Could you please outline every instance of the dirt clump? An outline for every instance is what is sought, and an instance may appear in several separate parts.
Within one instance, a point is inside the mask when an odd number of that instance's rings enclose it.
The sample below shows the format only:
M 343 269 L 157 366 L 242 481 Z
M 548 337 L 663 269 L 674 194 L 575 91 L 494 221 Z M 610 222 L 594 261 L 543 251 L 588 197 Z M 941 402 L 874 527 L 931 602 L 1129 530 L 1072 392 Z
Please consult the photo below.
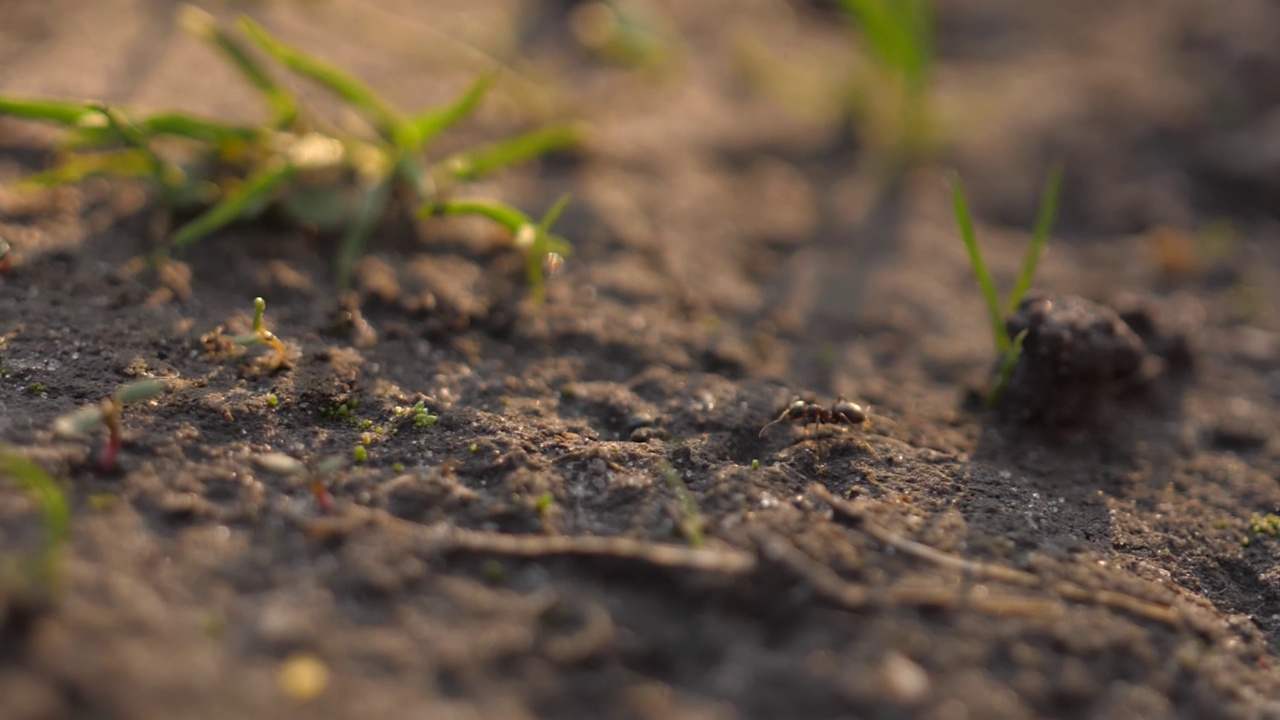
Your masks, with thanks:
M 1054 427 L 1082 424 L 1096 419 L 1108 398 L 1141 382 L 1149 353 L 1142 339 L 1113 309 L 1074 295 L 1053 295 L 1034 293 L 1023 300 L 1017 311 L 1006 320 L 1006 330 L 1011 338 L 1023 337 L 1021 354 L 1011 376 L 1003 401 L 1005 414 L 1028 422 Z

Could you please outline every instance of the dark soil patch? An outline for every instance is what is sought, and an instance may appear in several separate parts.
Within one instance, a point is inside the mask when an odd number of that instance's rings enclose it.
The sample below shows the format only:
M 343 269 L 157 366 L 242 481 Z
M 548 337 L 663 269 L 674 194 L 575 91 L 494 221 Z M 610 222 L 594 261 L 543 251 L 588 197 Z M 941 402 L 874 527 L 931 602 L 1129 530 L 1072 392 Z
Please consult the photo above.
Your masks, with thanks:
M 846 33 L 823 3 L 665 3 L 682 55 L 664 76 L 599 63 L 571 41 L 563 3 L 357 2 L 251 4 L 270 27 L 345 64 L 407 106 L 443 100 L 481 65 L 475 50 L 530 59 L 519 80 L 558 79 L 531 96 L 519 81 L 476 122 L 479 135 L 524 119 L 574 113 L 595 129 L 583 156 L 510 173 L 492 188 L 520 206 L 544 207 L 567 188 L 576 196 L 562 228 L 578 249 L 541 308 L 524 297 L 519 256 L 483 226 L 436 226 L 419 245 L 401 228 L 385 227 L 348 293 L 331 285 L 330 249 L 299 232 L 237 227 L 159 266 L 148 265 L 147 213 L 136 188 L 96 183 L 34 199 L 13 193 L 11 180 L 50 161 L 38 129 L 0 123 L 0 234 L 13 244 L 13 267 L 0 278 L 0 439 L 46 467 L 66 488 L 75 513 L 60 600 L 0 624 L 0 718 L 548 717 L 643 718 L 1251 718 L 1280 716 L 1280 577 L 1266 515 L 1279 509 L 1280 246 L 1275 243 L 1278 96 L 1265 80 L 1280 63 L 1277 10 L 1266 2 L 1003 4 L 974 0 L 943 4 L 939 95 L 957 106 L 953 157 L 971 190 L 997 281 L 1013 278 L 1044 166 L 1060 154 L 1068 167 L 1062 231 L 1053 239 L 1037 285 L 1081 312 L 1054 327 L 1066 334 L 1108 331 L 1066 384 L 1051 372 L 1019 379 L 1034 395 L 1013 398 L 1051 428 L 964 405 L 965 390 L 991 366 L 987 319 L 950 217 L 942 174 L 923 170 L 882 193 L 858 168 L 860 143 L 813 107 L 782 108 L 734 63 L 754 40 L 809 72 L 847 51 Z M 195 45 L 159 26 L 172 4 L 160 2 L 13 3 L 0 10 L 0 91 L 69 95 L 253 117 L 255 101 Z M 170 391 L 125 411 L 126 445 L 115 473 L 95 468 L 96 443 L 55 440 L 53 419 L 143 375 L 172 378 Z M 216 331 L 245 332 L 257 294 L 294 367 L 274 373 L 216 343 Z M 778 424 L 759 434 L 797 395 L 829 407 L 841 395 L 870 409 L 866 426 Z M 5 555 L 29 551 L 39 534 L 30 500 L 8 486 L 0 490 Z M 264 456 L 280 452 L 308 464 L 359 449 L 366 459 L 321 477 L 332 499 L 319 501 L 308 476 L 275 473 Z M 280 682 L 299 656 L 319 659 L 330 675 L 322 695 L 302 709 Z M 439 421 L 421 428 L 402 412 L 420 399 Z M 1035 357 L 1065 362 L 1045 330 Z

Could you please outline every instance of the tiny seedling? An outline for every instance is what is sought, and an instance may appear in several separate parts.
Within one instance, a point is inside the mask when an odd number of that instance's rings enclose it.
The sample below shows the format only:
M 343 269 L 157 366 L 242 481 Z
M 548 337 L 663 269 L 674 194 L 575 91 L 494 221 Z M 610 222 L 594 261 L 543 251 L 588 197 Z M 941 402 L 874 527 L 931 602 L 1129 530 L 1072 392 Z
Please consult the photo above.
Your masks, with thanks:
M 952 181 L 953 207 L 960 233 L 969 255 L 973 271 L 987 306 L 998 363 L 996 380 L 987 397 L 988 405 L 997 405 L 1001 400 L 1021 353 L 1025 331 L 1011 338 L 1006 329 L 1006 315 L 1015 312 L 1031 286 L 1040 257 L 1046 243 L 1056 215 L 1063 174 L 1061 163 L 1055 163 L 1050 169 L 1042 193 L 1038 217 L 1032 233 L 1031 240 L 1019 274 L 1007 301 L 1002 305 L 996 288 L 978 246 L 970 211 L 958 175 Z
M 531 256 L 530 267 L 552 266 L 567 254 L 568 245 L 518 210 L 495 200 L 465 200 L 454 197 L 458 188 L 512 166 L 580 143 L 580 131 L 573 125 L 548 126 L 443 157 L 427 159 L 427 147 L 442 134 L 472 115 L 497 79 L 492 72 L 481 77 L 451 103 L 406 114 L 347 71 L 284 42 L 245 15 L 229 30 L 204 10 L 184 4 L 177 14 L 182 29 L 211 45 L 264 99 L 270 118 L 259 125 L 239 125 L 172 112 L 141 116 L 99 103 L 0 97 L 0 114 L 59 124 L 69 131 L 63 159 L 52 169 L 25 179 L 23 186 L 37 188 L 77 183 L 94 175 L 148 180 L 161 207 L 165 227 L 180 224 L 167 238 L 172 246 L 187 246 L 237 221 L 252 220 L 271 210 L 303 227 L 339 233 L 343 237 L 334 268 L 340 284 L 349 284 L 355 262 L 380 223 L 391 211 L 419 208 L 422 215 L 470 214 L 499 219 L 519 241 L 521 226 L 535 227 L 533 241 L 519 248 Z M 334 124 L 307 111 L 292 92 L 276 78 L 261 57 L 326 90 L 368 122 L 365 133 L 348 133 L 331 129 Z M 541 297 L 541 274 L 532 289 Z M 522 218 L 515 226 L 503 219 Z
M 274 351 L 268 362 L 268 368 L 273 371 L 287 366 L 288 361 L 286 348 L 281 340 L 270 331 L 265 328 L 264 319 L 266 304 L 264 299 L 258 296 L 254 300 L 254 313 L 252 329 L 251 333 L 236 336 L 232 338 L 233 342 L 239 345 L 246 346 L 257 344 L 268 344 Z
M 438 416 L 429 413 L 426 409 L 424 401 L 419 400 L 409 411 L 409 414 L 415 427 L 424 429 L 434 426 L 438 420 Z
M 52 426 L 56 437 L 71 440 L 81 439 L 103 427 L 108 431 L 108 438 L 99 458 L 99 468 L 104 471 L 111 470 L 122 447 L 123 437 L 121 420 L 124 407 L 153 397 L 168 387 L 167 381 L 159 379 L 144 379 L 124 385 L 111 396 L 58 417 Z
M 70 511 L 63 492 L 54 479 L 34 463 L 12 450 L 0 449 L 0 476 L 13 481 L 35 501 L 41 513 L 45 537 L 41 551 L 34 557 L 23 557 L 17 562 L 16 577 L 20 587 L 33 589 L 36 602 L 44 601 L 56 590 L 59 579 L 59 565 L 62 552 L 69 536 Z M 9 560 L 1 558 L 5 561 L 0 566 L 0 582 L 8 583 L 11 579 Z
M 680 531 L 692 548 L 698 549 L 705 546 L 705 535 L 704 531 L 705 523 L 697 505 L 696 499 L 683 479 L 670 463 L 664 460 L 660 464 L 660 469 L 668 485 L 676 496 L 680 504 L 681 516 L 678 523 Z

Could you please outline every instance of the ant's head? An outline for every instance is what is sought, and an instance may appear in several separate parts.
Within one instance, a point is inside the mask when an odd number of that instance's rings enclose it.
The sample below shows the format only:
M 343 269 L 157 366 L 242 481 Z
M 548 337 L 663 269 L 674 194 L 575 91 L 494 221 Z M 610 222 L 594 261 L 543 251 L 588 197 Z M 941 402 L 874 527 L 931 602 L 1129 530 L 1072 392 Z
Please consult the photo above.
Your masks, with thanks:
M 786 417 L 793 420 L 798 420 L 806 417 L 810 404 L 800 399 L 795 399 L 788 407 L 786 411 Z

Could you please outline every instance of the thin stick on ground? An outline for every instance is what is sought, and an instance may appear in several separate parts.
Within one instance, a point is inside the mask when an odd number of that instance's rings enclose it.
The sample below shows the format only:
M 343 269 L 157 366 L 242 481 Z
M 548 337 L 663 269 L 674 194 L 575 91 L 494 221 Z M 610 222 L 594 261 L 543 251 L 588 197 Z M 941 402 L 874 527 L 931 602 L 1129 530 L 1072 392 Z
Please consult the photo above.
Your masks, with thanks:
M 1069 581 L 1053 581 L 1028 572 L 990 563 L 969 560 L 931 547 L 904 537 L 876 524 L 864 510 L 847 501 L 837 497 L 822 485 L 814 483 L 807 490 L 838 513 L 856 522 L 859 529 L 877 541 L 904 554 L 981 579 L 1003 582 L 1029 588 L 1046 589 L 1064 600 L 1116 610 L 1177 628 L 1185 624 L 1178 607 L 1147 600 L 1120 592 L 1088 588 Z
M 425 545 L 424 550 L 429 553 L 474 552 L 525 558 L 572 556 L 610 558 L 635 561 L 659 567 L 682 569 L 728 575 L 748 575 L 756 569 L 757 559 L 754 553 L 730 548 L 693 548 L 623 537 L 517 535 L 461 528 L 447 524 L 425 526 L 400 519 L 381 511 L 373 511 L 371 517 L 373 522 L 394 532 L 406 534 Z

